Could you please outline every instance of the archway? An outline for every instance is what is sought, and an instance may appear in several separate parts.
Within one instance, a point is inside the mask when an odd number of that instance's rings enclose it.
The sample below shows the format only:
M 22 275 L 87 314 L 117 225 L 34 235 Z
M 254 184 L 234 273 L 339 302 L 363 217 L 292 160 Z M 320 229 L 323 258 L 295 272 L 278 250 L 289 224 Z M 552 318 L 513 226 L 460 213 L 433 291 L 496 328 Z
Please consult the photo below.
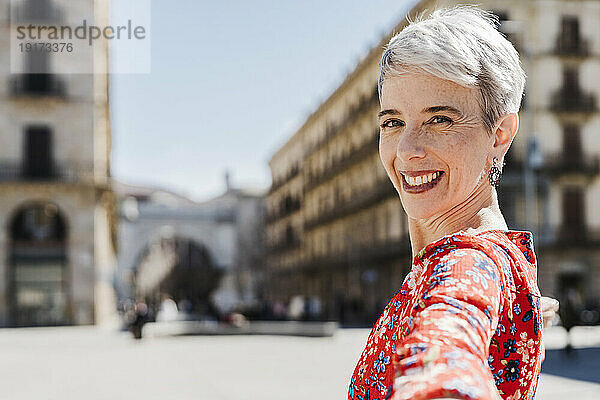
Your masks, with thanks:
M 150 244 L 142 254 L 136 267 L 135 277 L 137 297 L 144 300 L 154 310 L 158 310 L 161 301 L 167 296 L 173 299 L 183 311 L 198 317 L 215 316 L 216 311 L 210 301 L 210 294 L 218 287 L 222 273 L 215 266 L 209 251 L 205 246 L 191 239 L 176 236 L 162 238 L 156 242 Z
M 48 202 L 35 202 L 24 205 L 15 213 L 8 226 L 10 242 L 9 247 L 8 289 L 9 317 L 11 326 L 48 326 L 69 324 L 71 319 L 69 310 L 66 244 L 67 240 L 67 228 L 65 219 L 55 204 Z

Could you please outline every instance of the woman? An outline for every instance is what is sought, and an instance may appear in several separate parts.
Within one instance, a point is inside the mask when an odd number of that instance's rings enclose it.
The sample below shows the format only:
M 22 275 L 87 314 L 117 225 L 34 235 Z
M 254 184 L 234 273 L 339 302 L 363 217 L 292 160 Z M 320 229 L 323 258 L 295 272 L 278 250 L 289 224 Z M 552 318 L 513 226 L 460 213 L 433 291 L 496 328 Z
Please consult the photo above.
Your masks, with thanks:
M 380 101 L 380 158 L 399 195 L 408 218 L 413 257 L 412 269 L 372 329 L 351 379 L 348 399 L 426 399 L 447 397 L 473 399 L 533 399 L 543 356 L 541 301 L 536 276 L 536 260 L 531 232 L 509 231 L 498 205 L 496 188 L 501 174 L 502 161 L 518 130 L 518 113 L 525 83 L 525 76 L 514 48 L 495 28 L 496 22 L 490 14 L 472 7 L 459 7 L 434 12 L 429 18 L 412 23 L 391 39 L 382 57 L 379 85 Z M 548 310 L 549 319 L 557 308 L 555 303 Z

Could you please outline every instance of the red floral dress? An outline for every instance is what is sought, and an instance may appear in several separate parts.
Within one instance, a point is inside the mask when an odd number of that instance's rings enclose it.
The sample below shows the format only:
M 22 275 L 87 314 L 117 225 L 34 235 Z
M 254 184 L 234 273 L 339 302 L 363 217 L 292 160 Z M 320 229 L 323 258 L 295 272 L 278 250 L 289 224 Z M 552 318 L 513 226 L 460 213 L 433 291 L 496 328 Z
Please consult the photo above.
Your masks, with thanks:
M 400 289 L 393 297 L 372 329 L 351 379 L 347 399 L 357 400 L 410 399 L 416 400 L 440 397 L 455 397 L 467 399 L 533 399 L 544 354 L 541 325 L 540 296 L 536 275 L 536 263 L 531 232 L 491 230 L 472 235 L 462 231 L 446 236 L 427 246 L 414 258 L 411 270 Z

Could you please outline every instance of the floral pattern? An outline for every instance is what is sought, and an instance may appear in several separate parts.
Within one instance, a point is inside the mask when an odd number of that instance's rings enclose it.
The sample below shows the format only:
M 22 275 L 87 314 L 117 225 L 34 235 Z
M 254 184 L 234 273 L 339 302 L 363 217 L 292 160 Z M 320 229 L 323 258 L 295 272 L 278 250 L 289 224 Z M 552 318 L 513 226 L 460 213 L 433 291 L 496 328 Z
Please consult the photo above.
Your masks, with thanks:
M 467 399 L 533 399 L 544 354 L 541 325 L 540 294 L 537 284 L 537 267 L 531 232 L 490 230 L 473 235 L 462 231 L 446 236 L 427 246 L 414 258 L 411 270 L 373 327 L 352 376 L 348 394 L 348 400 L 425 399 L 439 397 L 455 397 Z

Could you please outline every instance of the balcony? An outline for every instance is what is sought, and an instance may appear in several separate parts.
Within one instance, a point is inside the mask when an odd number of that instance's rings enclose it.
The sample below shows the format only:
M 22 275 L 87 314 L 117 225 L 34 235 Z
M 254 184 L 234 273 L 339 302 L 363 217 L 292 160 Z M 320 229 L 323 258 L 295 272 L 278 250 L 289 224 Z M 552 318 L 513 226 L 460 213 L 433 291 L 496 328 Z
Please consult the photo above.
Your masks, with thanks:
M 271 186 L 270 193 L 272 193 L 295 177 L 299 175 L 300 171 L 300 167 L 298 165 L 294 165 L 285 175 L 283 178 L 273 181 L 273 182 Z
M 583 225 L 575 226 L 563 225 L 548 228 L 545 232 L 539 231 L 538 238 L 536 247 L 539 247 L 539 251 L 547 252 L 556 251 L 560 251 L 567 247 L 571 248 L 576 247 L 585 249 L 591 247 L 597 248 L 600 244 L 600 230 L 596 229 L 591 229 Z
M 266 216 L 266 222 L 269 223 L 288 216 L 297 211 L 301 208 L 301 198 L 295 198 L 290 196 L 286 196 L 280 203 L 276 210 Z
M 19 259 L 21 261 L 34 261 L 45 260 L 43 261 L 54 260 L 61 261 L 66 259 L 65 243 L 61 241 L 44 241 L 40 242 L 22 241 L 12 241 L 11 246 L 12 256 Z
M 294 235 L 290 237 L 286 237 L 282 240 L 269 246 L 268 249 L 268 254 L 273 255 L 278 254 L 299 248 L 301 243 L 298 235 Z
M 561 151 L 561 152 L 546 155 L 543 171 L 551 175 L 568 174 L 581 174 L 590 176 L 594 176 L 600 173 L 600 157 L 596 155 L 593 156 L 581 154 L 576 154 L 566 153 Z
M 551 106 L 551 110 L 557 112 L 577 112 L 588 113 L 595 112 L 597 109 L 595 99 L 592 94 L 585 94 L 578 88 L 564 87 L 552 95 Z
M 47 170 L 41 171 L 36 171 L 32 170 L 20 162 L 12 162 L 0 161 L 0 183 L 13 182 L 54 183 L 59 182 L 74 183 L 93 178 L 93 169 L 90 167 L 86 168 L 69 165 L 61 165 L 54 163 Z
M 45 97 L 66 98 L 66 91 L 64 82 L 52 74 L 19 74 L 12 77 L 11 84 L 11 95 L 15 97 Z
M 51 24 L 60 24 L 64 19 L 64 11 L 58 7 L 50 0 L 26 0 L 18 4 L 14 5 L 10 10 L 10 14 L 12 23 Z
M 561 36 L 557 41 L 555 49 L 555 54 L 559 56 L 576 57 L 587 57 L 590 53 L 588 48 L 587 41 L 574 41 L 568 40 Z
M 411 248 L 408 236 L 398 239 L 392 239 L 383 241 L 379 241 L 372 244 L 359 246 L 354 248 L 349 248 L 344 251 L 340 251 L 330 252 L 324 255 L 316 256 L 312 257 L 300 267 L 308 270 L 323 271 L 324 269 L 329 270 L 340 268 L 348 268 L 352 262 L 357 262 L 366 264 L 384 262 L 387 260 L 399 257 L 410 257 L 411 253 Z

